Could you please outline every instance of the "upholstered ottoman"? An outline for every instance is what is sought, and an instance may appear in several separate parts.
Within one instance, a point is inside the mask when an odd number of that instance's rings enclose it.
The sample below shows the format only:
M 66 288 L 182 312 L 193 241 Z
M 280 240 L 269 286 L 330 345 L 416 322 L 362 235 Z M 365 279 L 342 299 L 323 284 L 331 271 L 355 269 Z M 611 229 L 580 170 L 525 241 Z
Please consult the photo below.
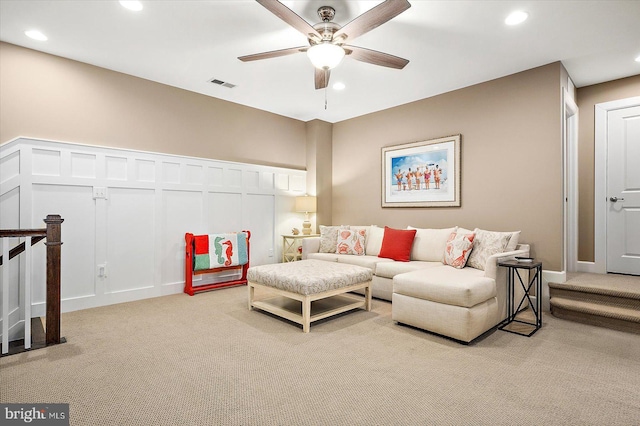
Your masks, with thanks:
M 358 308 L 371 309 L 371 289 L 372 271 L 368 268 L 353 265 L 313 260 L 304 260 L 295 262 L 262 265 L 249 268 L 247 273 L 249 297 L 248 309 L 258 308 L 302 325 L 305 333 L 309 332 L 310 323 L 327 317 Z M 254 300 L 256 288 L 264 288 L 271 297 L 260 300 Z M 364 288 L 364 299 L 359 296 L 344 294 Z M 311 302 L 320 301 L 327 302 L 312 312 Z M 302 302 L 294 307 L 282 298 L 295 300 Z
M 472 268 L 456 269 L 450 266 L 443 265 L 427 269 L 428 273 L 422 270 L 400 274 L 393 277 L 392 319 L 396 322 L 405 324 L 450 337 L 467 343 L 495 326 L 499 320 L 499 312 L 496 294 L 496 283 L 494 279 L 486 276 L 484 271 Z

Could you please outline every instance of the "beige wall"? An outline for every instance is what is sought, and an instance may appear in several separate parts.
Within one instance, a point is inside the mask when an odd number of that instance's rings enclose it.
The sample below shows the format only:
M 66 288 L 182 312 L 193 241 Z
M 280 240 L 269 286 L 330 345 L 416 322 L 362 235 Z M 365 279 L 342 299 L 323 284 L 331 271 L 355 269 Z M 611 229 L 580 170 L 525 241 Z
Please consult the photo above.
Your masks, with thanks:
M 314 233 L 318 231 L 317 224 L 331 223 L 332 205 L 332 124 L 319 120 L 313 120 L 306 123 L 307 135 L 307 186 L 309 194 L 317 196 L 317 209 L 316 220 L 311 222 L 316 226 Z
M 531 244 L 534 255 L 543 261 L 545 270 L 561 270 L 563 251 L 563 208 L 561 88 L 562 67 L 559 62 L 376 113 L 334 124 L 333 137 L 333 224 L 373 224 L 397 227 L 447 227 L 455 225 L 503 231 L 522 230 L 521 241 Z M 462 171 L 461 208 L 381 208 L 381 148 L 385 146 L 458 134 L 462 134 L 461 165 Z
M 0 42 L 0 144 L 21 136 L 208 158 L 302 169 L 306 168 L 305 123 L 300 121 L 97 67 Z
M 559 63 L 553 64 L 398 107 L 331 125 L 317 120 L 306 123 L 123 74 L 0 42 L 0 143 L 23 136 L 303 169 L 307 168 L 310 176 L 309 192 L 318 194 L 317 224 L 342 223 L 429 227 L 463 226 L 497 230 L 522 230 L 521 240 L 533 245 L 533 254 L 543 260 L 547 270 L 560 270 L 562 263 L 562 176 L 560 87 L 566 73 Z M 381 208 L 381 147 L 433 138 L 462 133 L 462 204 L 461 208 L 419 209 Z
M 633 97 L 640 96 L 640 75 L 635 76 L 595 85 L 583 87 L 577 90 L 577 103 L 579 110 L 578 148 L 578 178 L 579 182 L 578 233 L 579 238 L 578 245 L 578 260 L 592 262 L 594 261 L 594 168 L 595 161 L 594 156 L 595 145 L 594 128 L 594 113 L 596 104 Z

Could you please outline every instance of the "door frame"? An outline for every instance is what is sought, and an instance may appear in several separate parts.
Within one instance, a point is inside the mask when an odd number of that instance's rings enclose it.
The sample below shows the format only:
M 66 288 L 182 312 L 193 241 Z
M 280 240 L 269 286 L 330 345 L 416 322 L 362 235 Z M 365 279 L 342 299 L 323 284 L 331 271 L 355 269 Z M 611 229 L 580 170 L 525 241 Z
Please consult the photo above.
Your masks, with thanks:
M 564 242 L 563 247 L 564 253 L 563 270 L 567 272 L 577 272 L 578 256 L 578 168 L 577 160 L 578 158 L 578 127 L 579 113 L 577 105 L 566 89 L 562 92 L 563 100 L 563 155 L 564 181 L 563 226 Z
M 633 97 L 624 99 L 601 103 L 595 105 L 595 148 L 594 153 L 595 157 L 594 166 L 594 250 L 594 273 L 607 274 L 607 226 L 606 222 L 607 216 L 607 179 L 608 175 L 607 171 L 608 127 L 608 112 L 611 111 L 631 107 L 640 106 L 640 97 Z

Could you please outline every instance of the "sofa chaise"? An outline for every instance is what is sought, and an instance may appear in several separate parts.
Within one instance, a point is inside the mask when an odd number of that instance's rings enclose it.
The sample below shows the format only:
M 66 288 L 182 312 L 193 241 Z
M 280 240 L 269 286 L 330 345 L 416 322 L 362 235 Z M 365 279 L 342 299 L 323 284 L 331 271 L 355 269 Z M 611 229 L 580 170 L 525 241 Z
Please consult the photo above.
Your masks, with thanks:
M 407 228 L 407 230 L 396 230 L 374 226 L 321 226 L 321 236 L 303 239 L 302 244 L 302 258 L 345 263 L 368 267 L 373 271 L 372 288 L 373 297 L 392 302 L 392 319 L 397 323 L 405 324 L 468 343 L 506 319 L 507 275 L 505 268 L 497 266 L 498 260 L 529 255 L 529 245 L 519 243 L 519 232 L 494 232 L 477 229 L 473 230 L 455 227 L 442 229 Z M 457 240 L 471 246 L 452 261 L 449 255 Z M 397 241 L 404 240 L 404 250 L 409 247 L 409 252 L 399 253 Z

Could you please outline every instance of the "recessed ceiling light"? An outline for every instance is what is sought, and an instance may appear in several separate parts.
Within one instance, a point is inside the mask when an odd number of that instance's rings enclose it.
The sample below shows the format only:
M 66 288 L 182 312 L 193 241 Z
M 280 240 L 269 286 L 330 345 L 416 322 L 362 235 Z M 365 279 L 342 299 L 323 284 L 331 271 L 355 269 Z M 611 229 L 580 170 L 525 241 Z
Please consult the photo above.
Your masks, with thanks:
M 136 0 L 120 0 L 119 3 L 124 7 L 130 10 L 135 11 L 139 11 L 143 9 L 143 5 L 140 1 Z
M 344 83 L 340 82 L 337 82 L 332 86 L 334 90 L 339 90 L 337 91 L 344 90 L 346 86 Z
M 27 30 L 26 32 L 25 30 L 25 35 L 35 40 L 41 41 L 45 41 L 49 38 L 41 32 L 37 30 Z
M 505 24 L 510 25 L 517 25 L 525 21 L 528 17 L 528 13 L 523 11 L 515 11 L 510 14 L 505 20 Z

